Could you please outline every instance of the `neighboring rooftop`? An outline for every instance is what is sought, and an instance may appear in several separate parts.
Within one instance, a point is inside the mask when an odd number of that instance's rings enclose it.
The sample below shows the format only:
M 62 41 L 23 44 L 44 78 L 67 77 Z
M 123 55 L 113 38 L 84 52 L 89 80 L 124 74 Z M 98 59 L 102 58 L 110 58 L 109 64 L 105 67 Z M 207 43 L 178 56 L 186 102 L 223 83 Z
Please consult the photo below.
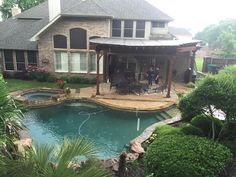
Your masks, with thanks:
M 170 27 L 169 28 L 169 33 L 175 36 L 193 36 L 190 32 L 190 31 L 184 28 Z

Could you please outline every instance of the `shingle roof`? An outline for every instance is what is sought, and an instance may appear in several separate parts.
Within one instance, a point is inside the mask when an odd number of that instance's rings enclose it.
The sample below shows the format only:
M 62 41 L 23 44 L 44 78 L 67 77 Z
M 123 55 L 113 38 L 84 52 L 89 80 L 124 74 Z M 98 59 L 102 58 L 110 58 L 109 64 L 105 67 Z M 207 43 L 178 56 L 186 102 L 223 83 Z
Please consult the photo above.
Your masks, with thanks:
M 184 28 L 170 27 L 169 28 L 169 32 L 173 35 L 181 35 L 188 36 L 192 36 L 192 35 L 188 30 Z
M 132 19 L 149 20 L 170 21 L 173 19 L 158 9 L 154 7 L 144 0 L 61 0 L 61 13 L 63 17 L 63 15 L 80 16 L 91 16 L 121 19 Z M 14 19 L 10 18 L 4 22 L 0 23 L 0 49 L 8 49 L 31 50 L 37 50 L 37 42 L 30 41 L 30 38 L 33 36 L 49 23 L 48 1 L 45 2 L 22 13 L 16 16 Z

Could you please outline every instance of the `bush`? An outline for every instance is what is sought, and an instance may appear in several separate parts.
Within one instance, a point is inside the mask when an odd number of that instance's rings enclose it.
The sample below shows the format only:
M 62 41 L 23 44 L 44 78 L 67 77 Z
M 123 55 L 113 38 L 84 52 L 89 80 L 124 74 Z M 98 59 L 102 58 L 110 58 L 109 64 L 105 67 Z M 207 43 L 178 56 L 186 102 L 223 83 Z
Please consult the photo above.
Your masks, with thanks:
M 148 174 L 153 173 L 153 177 L 214 177 L 218 175 L 226 166 L 232 159 L 232 154 L 228 148 L 213 141 L 207 139 L 193 136 L 169 135 L 158 138 L 154 141 L 149 147 L 145 155 L 145 164 Z
M 205 115 L 199 115 L 195 117 L 194 117 L 191 122 L 192 123 L 190 124 L 194 126 L 197 127 L 203 131 L 204 136 L 209 137 L 209 138 L 212 137 L 212 121 L 214 122 L 215 130 L 215 137 L 219 137 L 218 136 L 223 127 L 223 123 L 218 119 L 214 118 L 213 119 Z
M 71 83 L 78 83 L 76 84 L 81 83 L 81 78 L 77 76 L 73 76 L 69 78 L 68 82 Z
M 40 82 L 44 82 L 48 80 L 47 79 L 49 76 L 50 75 L 44 67 L 36 66 L 28 66 L 27 70 L 29 79 L 33 80 L 37 79 L 36 80 Z
M 67 82 L 68 84 L 69 82 L 69 78 L 66 76 L 59 76 L 61 77 L 57 78 L 57 80 L 62 80 Z
M 220 136 L 220 139 L 227 140 L 236 141 L 236 123 L 230 123 L 226 125 L 224 126 L 226 127 L 224 127 Z
M 200 136 L 204 136 L 203 131 L 200 129 L 192 125 L 188 124 L 182 124 L 180 127 L 180 131 L 184 133 L 186 135 L 193 135 Z
M 93 78 L 92 80 L 91 78 L 89 84 L 96 84 L 97 81 L 96 78 Z
M 56 82 L 58 80 L 57 77 L 53 76 L 49 76 L 47 79 L 47 82 Z
M 220 143 L 222 144 L 228 148 L 230 149 L 234 156 L 235 158 L 236 156 L 236 140 L 232 141 L 228 140 L 225 140 Z
M 180 134 L 184 135 L 183 134 L 180 130 L 179 128 L 176 128 L 169 125 L 162 125 L 164 126 L 160 126 L 156 127 L 156 131 L 155 129 L 154 134 L 156 134 L 158 138 L 166 135 L 182 135 Z
M 195 84 L 192 82 L 188 83 L 186 86 L 189 88 L 195 88 Z

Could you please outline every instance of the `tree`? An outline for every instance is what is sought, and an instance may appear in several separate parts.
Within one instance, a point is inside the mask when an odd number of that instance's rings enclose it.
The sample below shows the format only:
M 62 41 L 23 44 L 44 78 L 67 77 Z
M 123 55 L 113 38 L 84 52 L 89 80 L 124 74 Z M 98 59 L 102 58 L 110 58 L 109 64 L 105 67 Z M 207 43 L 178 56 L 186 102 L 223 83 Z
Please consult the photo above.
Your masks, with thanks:
M 17 177 L 104 177 L 109 176 L 108 172 L 102 167 L 100 163 L 95 160 L 95 156 L 96 152 L 94 149 L 94 144 L 90 142 L 83 138 L 76 139 L 65 139 L 62 145 L 57 148 L 53 147 L 49 145 L 37 145 L 33 148 L 31 148 L 23 154 L 25 155 L 19 154 L 17 159 L 11 158 L 3 158 L 3 164 L 0 168 L 0 175 L 6 176 Z M 84 164 L 80 164 L 80 167 L 77 169 L 73 169 L 73 164 L 79 164 L 80 157 L 86 157 L 88 160 Z
M 46 0 L 3 0 L 3 2 L 1 6 L 0 5 L 0 10 L 2 13 L 2 18 L 5 19 L 6 19 L 12 16 L 11 12 L 11 8 L 16 4 L 18 4 L 19 8 L 23 11 L 24 11 L 31 8 L 32 7 L 33 7 L 45 1 Z
M 223 20 L 225 21 L 221 21 L 219 24 L 211 25 L 207 27 L 201 32 L 197 33 L 195 37 L 197 39 L 202 40 L 208 43 L 210 48 L 214 50 L 215 52 L 216 50 L 215 55 L 219 56 L 228 57 L 232 57 L 236 56 L 236 46 L 236 20 Z

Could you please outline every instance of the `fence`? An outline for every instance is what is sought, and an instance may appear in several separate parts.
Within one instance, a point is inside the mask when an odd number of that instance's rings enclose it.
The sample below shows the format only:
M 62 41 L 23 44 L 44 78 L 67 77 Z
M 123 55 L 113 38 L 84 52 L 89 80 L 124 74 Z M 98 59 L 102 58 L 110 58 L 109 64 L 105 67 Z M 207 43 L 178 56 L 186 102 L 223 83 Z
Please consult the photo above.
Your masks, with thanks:
M 231 65 L 236 65 L 236 58 L 224 58 L 208 57 L 204 57 L 203 68 L 203 72 L 214 72 L 214 71 L 224 67 L 224 66 Z

